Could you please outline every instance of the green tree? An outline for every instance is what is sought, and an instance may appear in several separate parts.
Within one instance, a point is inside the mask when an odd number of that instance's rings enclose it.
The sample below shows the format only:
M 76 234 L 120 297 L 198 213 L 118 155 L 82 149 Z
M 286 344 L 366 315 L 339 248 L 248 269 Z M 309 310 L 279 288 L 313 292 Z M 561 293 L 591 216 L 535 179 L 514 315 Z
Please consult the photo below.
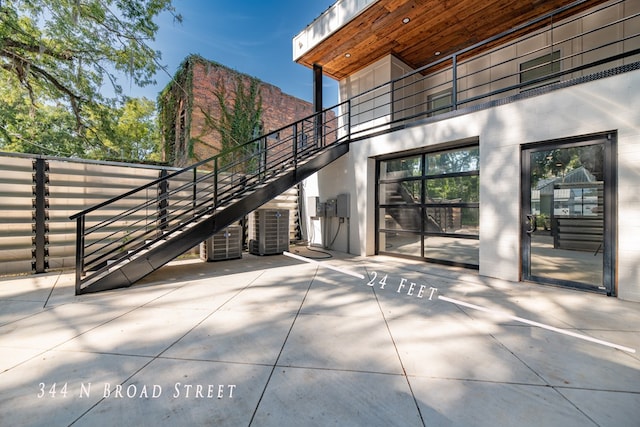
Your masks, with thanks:
M 70 155 L 81 156 L 83 145 L 79 143 L 74 127 L 73 115 L 65 108 L 55 105 L 44 104 L 36 108 L 29 103 L 28 97 L 23 92 L 7 89 L 4 81 L 0 81 L 0 150 L 5 151 L 65 156 Z
M 160 133 L 156 116 L 156 102 L 145 98 L 132 98 L 127 101 L 121 111 L 117 126 L 117 133 L 121 141 L 118 147 L 126 146 L 129 151 L 127 157 L 131 159 L 144 159 L 152 161 L 160 161 Z
M 133 84 L 143 86 L 151 83 L 159 65 L 160 53 L 150 48 L 147 43 L 153 39 L 158 28 L 153 20 L 162 12 L 170 12 L 180 20 L 169 0 L 3 0 L 0 5 L 0 88 L 3 98 L 8 98 L 2 109 L 0 120 L 0 149 L 19 147 L 31 152 L 46 151 L 50 154 L 80 155 L 108 152 L 110 147 L 100 138 L 108 134 L 113 123 L 98 118 L 115 114 L 108 109 L 125 108 L 126 103 L 119 78 L 127 76 Z
M 131 161 L 160 161 L 160 134 L 156 116 L 156 107 L 155 102 L 144 98 L 128 98 L 122 107 L 106 107 L 92 110 L 87 120 L 97 124 L 91 134 L 92 138 L 101 141 L 100 148 L 87 153 L 86 157 Z

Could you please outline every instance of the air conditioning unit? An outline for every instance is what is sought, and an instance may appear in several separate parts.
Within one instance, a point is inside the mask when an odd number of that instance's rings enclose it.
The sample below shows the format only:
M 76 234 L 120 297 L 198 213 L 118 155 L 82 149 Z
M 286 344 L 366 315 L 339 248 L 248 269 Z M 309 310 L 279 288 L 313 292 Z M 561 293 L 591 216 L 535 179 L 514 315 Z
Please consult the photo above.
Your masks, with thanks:
M 200 248 L 200 257 L 202 261 L 218 261 L 242 258 L 242 227 L 238 225 L 233 225 L 227 227 L 201 243 Z
M 289 249 L 289 211 L 285 209 L 258 209 L 250 214 L 249 219 L 249 253 L 257 255 L 267 255 L 280 254 Z

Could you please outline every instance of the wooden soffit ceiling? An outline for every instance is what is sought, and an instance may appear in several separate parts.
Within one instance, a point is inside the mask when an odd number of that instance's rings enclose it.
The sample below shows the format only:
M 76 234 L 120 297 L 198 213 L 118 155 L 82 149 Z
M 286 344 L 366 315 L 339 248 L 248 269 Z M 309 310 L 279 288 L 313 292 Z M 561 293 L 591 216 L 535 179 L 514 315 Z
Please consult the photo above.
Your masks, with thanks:
M 445 56 L 501 33 L 561 7 L 576 2 L 576 0 L 379 0 L 366 9 L 352 20 L 300 57 L 297 62 L 311 68 L 314 63 L 322 65 L 324 74 L 338 80 L 342 79 L 386 55 L 393 54 L 413 68 L 417 68 L 437 60 L 437 54 Z M 590 0 L 571 10 L 566 16 L 603 2 L 605 0 Z

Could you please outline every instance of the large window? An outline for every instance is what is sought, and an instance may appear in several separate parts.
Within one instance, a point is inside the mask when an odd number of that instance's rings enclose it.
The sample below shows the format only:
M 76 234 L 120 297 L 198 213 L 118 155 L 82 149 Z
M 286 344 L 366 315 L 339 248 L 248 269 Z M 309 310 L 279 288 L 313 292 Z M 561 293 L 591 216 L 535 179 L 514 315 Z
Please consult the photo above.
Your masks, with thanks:
M 422 258 L 431 261 L 478 268 L 479 208 L 479 150 L 477 146 L 473 146 L 380 160 L 378 164 L 377 248 L 379 253 Z

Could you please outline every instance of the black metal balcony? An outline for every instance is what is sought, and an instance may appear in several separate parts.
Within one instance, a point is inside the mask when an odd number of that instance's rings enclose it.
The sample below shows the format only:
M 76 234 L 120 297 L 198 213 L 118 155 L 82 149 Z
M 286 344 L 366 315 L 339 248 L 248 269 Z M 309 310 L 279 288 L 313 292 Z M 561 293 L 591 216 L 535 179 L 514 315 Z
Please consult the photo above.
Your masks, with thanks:
M 445 57 L 350 98 L 351 138 L 363 137 L 379 132 L 389 132 L 405 126 L 441 120 L 453 116 L 488 108 L 570 86 L 640 68 L 640 12 L 634 12 L 630 0 L 621 0 L 601 5 L 589 10 L 572 14 L 572 8 L 578 9 L 583 2 L 577 2 Z

